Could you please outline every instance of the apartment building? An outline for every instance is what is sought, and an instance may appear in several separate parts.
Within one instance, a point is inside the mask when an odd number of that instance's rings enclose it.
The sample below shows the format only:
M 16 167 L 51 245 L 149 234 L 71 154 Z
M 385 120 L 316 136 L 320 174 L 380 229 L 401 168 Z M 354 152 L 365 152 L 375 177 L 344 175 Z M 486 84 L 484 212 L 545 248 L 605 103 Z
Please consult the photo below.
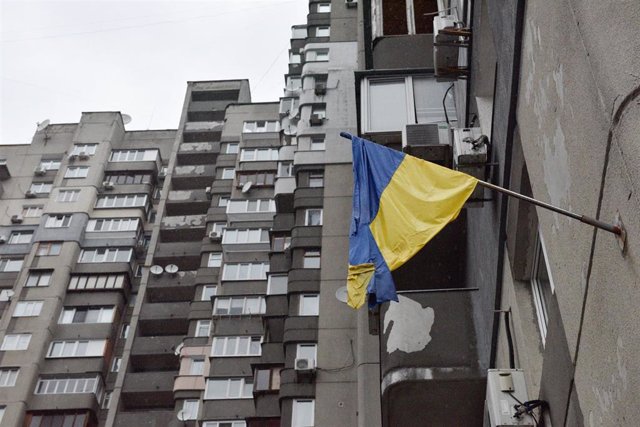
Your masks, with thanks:
M 546 402 L 533 414 L 551 425 L 633 425 L 639 411 L 633 401 L 638 384 L 635 256 L 637 209 L 634 139 L 638 122 L 635 57 L 620 54 L 614 39 L 638 47 L 630 20 L 611 27 L 611 5 L 599 5 L 595 11 L 558 2 L 323 0 L 310 0 L 306 24 L 293 26 L 283 96 L 275 102 L 252 103 L 247 80 L 188 82 L 178 130 L 127 131 L 120 112 L 84 112 L 78 124 L 53 124 L 37 131 L 30 146 L 3 146 L 0 162 L 0 411 L 2 426 L 196 426 L 200 427 L 496 425 L 496 408 L 508 408 L 502 422 L 537 424 L 529 414 L 515 419 L 510 408 L 527 399 Z M 488 190 L 476 190 L 458 217 L 394 275 L 400 301 L 354 312 L 345 303 L 352 183 L 350 143 L 338 135 L 342 130 L 579 213 L 625 224 L 627 240 Z M 494 368 L 512 374 L 515 396 L 496 388 Z M 473 151 L 466 141 L 479 142 L 482 134 L 488 138 Z M 628 17 L 640 12 L 630 4 Z

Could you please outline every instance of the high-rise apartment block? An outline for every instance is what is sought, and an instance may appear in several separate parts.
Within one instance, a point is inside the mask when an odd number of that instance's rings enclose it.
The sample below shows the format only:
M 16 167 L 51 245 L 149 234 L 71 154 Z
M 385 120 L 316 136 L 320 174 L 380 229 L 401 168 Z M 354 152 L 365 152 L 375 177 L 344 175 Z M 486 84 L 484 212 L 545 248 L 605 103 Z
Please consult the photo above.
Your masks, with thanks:
M 30 145 L 1 146 L 0 154 L 0 425 L 27 427 L 260 427 L 357 426 L 636 425 L 640 410 L 634 401 L 640 386 L 637 252 L 638 218 L 638 77 L 637 32 L 631 17 L 640 15 L 640 5 L 628 1 L 624 14 L 605 3 L 587 6 L 566 1 L 424 0 L 310 0 L 307 24 L 293 27 L 282 99 L 252 104 L 247 80 L 189 82 L 178 130 L 127 131 L 120 112 L 86 112 L 75 124 L 49 124 L 38 129 Z M 344 304 L 353 183 L 350 142 L 338 136 L 342 130 L 570 210 L 624 226 L 627 241 L 566 217 L 488 190 L 477 189 L 457 218 L 393 275 L 400 300 L 356 311 Z

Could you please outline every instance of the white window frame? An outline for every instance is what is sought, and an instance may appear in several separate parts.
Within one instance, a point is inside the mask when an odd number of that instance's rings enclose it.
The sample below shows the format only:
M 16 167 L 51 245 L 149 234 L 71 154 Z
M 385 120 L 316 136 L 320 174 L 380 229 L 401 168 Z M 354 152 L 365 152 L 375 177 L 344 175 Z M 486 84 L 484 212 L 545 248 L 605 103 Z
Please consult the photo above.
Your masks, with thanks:
M 260 315 L 266 313 L 266 304 L 263 296 L 245 296 L 243 297 L 217 297 L 215 300 L 213 310 L 213 315 L 235 316 L 246 315 Z M 237 313 L 231 313 L 232 307 L 238 307 L 239 303 L 241 303 L 241 312 Z M 251 306 L 255 305 L 259 306 L 257 312 L 252 312 L 250 309 L 250 300 L 252 302 Z
M 148 205 L 148 194 L 120 194 L 118 195 L 105 195 L 98 197 L 96 204 L 96 208 L 101 209 L 115 208 L 119 209 L 128 208 L 146 208 Z
M 22 216 L 26 218 L 34 218 L 41 217 L 43 212 L 43 206 L 39 205 L 25 205 L 22 209 Z
M 48 379 L 39 378 L 35 389 L 34 394 L 38 395 L 57 394 L 86 394 L 90 393 L 96 395 L 98 401 L 100 401 L 102 397 L 102 383 L 98 374 L 94 376 L 67 378 L 46 378 Z
M 324 186 L 324 173 L 322 172 L 313 172 L 309 174 L 309 178 L 308 185 L 311 188 L 323 188 Z
M 49 194 L 51 191 L 53 187 L 53 183 L 49 182 L 38 182 L 36 183 L 32 183 L 29 189 L 30 192 L 38 194 Z
M 32 230 L 21 230 L 19 231 L 14 231 L 11 233 L 7 244 L 26 244 L 30 243 L 32 239 L 34 234 Z
M 29 345 L 32 334 L 28 333 L 23 334 L 6 334 L 0 347 L 0 351 L 18 351 L 27 350 Z
M 204 421 L 202 425 L 202 427 L 246 427 L 246 421 L 242 420 L 217 420 L 215 421 Z
M 235 177 L 235 168 L 232 168 L 226 167 L 222 169 L 221 179 L 225 180 L 228 179 L 234 179 Z
M 120 357 L 114 357 L 112 361 L 111 370 L 109 371 L 114 372 L 119 372 L 121 366 L 122 360 L 122 358 Z
M 325 3 L 317 3 L 317 13 L 330 13 L 331 11 L 331 3 L 329 2 Z
M 198 337 L 207 337 L 210 335 L 211 327 L 211 320 L 198 320 L 196 324 L 195 335 L 193 336 Z
M 83 274 L 79 275 L 72 275 L 69 282 L 68 287 L 69 290 L 87 290 L 91 291 L 96 290 L 100 291 L 100 290 L 123 289 L 126 281 L 126 278 L 125 274 Z
M 29 273 L 25 282 L 25 287 L 44 287 L 49 286 L 53 274 L 53 270 L 31 270 Z M 44 281 L 44 284 L 40 284 L 40 283 Z
M 185 399 L 183 402 L 182 411 L 181 411 L 183 415 L 181 420 L 195 420 L 198 418 L 199 404 L 199 399 Z
M 98 218 L 96 219 L 90 219 L 87 224 L 86 229 L 87 232 L 114 232 L 137 231 L 140 226 L 140 218 Z
M 268 277 L 267 291 L 267 295 L 286 295 L 288 290 L 288 274 L 273 274 Z M 284 279 L 284 283 L 277 283 L 279 279 Z M 274 284 L 274 278 L 276 283 Z
M 549 309 L 544 297 L 544 289 L 545 284 L 538 279 L 540 273 L 540 262 L 542 262 L 549 280 L 549 286 L 551 295 L 555 294 L 555 288 L 548 262 L 548 257 L 542 236 L 539 230 L 538 232 L 535 244 L 534 257 L 532 265 L 531 280 L 530 279 L 533 300 L 536 316 L 543 346 L 546 346 L 546 338 L 548 333 Z
M 311 151 L 321 151 L 326 149 L 325 137 L 311 137 L 310 143 L 310 147 L 309 147 Z M 314 114 L 316 113 L 311 113 Z
M 200 300 L 203 301 L 211 301 L 211 297 L 217 295 L 217 285 L 204 285 L 202 289 L 201 297 Z
M 11 258 L 0 258 L 0 272 L 19 272 L 22 268 L 23 263 L 25 259 L 19 258 L 21 259 Z
M 293 162 L 291 161 L 283 161 L 278 163 L 278 166 L 277 177 L 292 177 L 293 175 Z
M 41 160 L 39 164 L 39 168 L 43 168 L 48 171 L 52 171 L 59 170 L 59 169 L 61 165 L 61 161 L 59 160 Z
M 107 263 L 124 262 L 128 263 L 131 261 L 134 249 L 126 247 L 125 248 L 119 247 L 100 247 L 98 248 L 82 249 L 77 263 Z M 120 255 L 124 253 L 124 256 Z M 126 256 L 126 259 L 123 257 Z
M 222 243 L 225 244 L 251 244 L 268 243 L 269 241 L 268 229 L 263 228 L 235 229 L 226 228 L 224 233 Z M 258 239 L 254 238 L 258 236 Z
M 51 215 L 47 217 L 45 224 L 45 228 L 66 228 L 70 226 L 72 219 L 72 215 Z
M 130 149 L 128 150 L 112 150 L 109 158 L 109 162 L 130 162 L 153 161 L 157 161 L 159 157 L 159 149 Z
M 214 268 L 218 268 L 222 266 L 222 252 L 210 252 L 208 255 L 207 263 L 207 267 Z
M 102 357 L 104 356 L 106 348 L 107 340 L 104 339 L 100 340 L 56 340 L 51 342 L 45 358 L 55 359 L 62 358 L 79 358 Z
M 321 208 L 310 208 L 305 210 L 305 226 L 322 226 L 323 224 L 323 209 Z M 319 212 L 320 216 L 318 224 L 312 224 L 312 217 L 313 219 L 312 213 L 314 213 L 315 212 Z
M 87 178 L 89 170 L 89 166 L 68 166 L 65 172 L 64 177 L 66 179 L 74 179 Z
M 310 427 L 314 426 L 315 414 L 315 399 L 294 399 L 292 409 L 292 416 L 291 427 Z M 312 424 L 309 424 L 309 420 L 311 420 Z M 306 412 L 310 412 L 307 416 Z
M 253 399 L 253 385 L 252 378 L 245 378 L 241 377 L 239 378 L 207 378 L 204 396 L 204 400 L 240 399 Z M 223 386 L 226 381 L 226 390 L 224 395 L 214 396 L 210 396 L 210 385 L 215 382 Z M 233 387 L 237 387 L 239 393 L 232 393 L 232 383 L 238 385 Z
M 225 263 L 223 268 L 222 281 L 240 281 L 263 280 L 267 280 L 267 273 L 269 272 L 270 262 L 258 262 L 254 263 Z
M 213 338 L 210 357 L 246 357 L 261 356 L 261 349 L 262 337 L 258 336 L 217 336 Z M 257 342 L 257 351 L 252 351 L 254 346 Z
M 63 308 L 58 321 L 59 324 L 91 324 L 112 323 L 115 315 L 115 306 L 102 306 L 100 307 L 73 307 Z M 82 312 L 86 312 L 86 313 L 82 322 L 74 322 L 76 315 Z M 87 318 L 95 317 L 96 321 L 87 322 Z M 90 312 L 95 315 L 89 316 Z
M 226 144 L 225 151 L 226 154 L 237 154 L 239 151 L 239 143 L 237 142 L 231 142 Z
M 85 155 L 92 156 L 95 154 L 98 144 L 78 144 L 74 145 L 70 155 L 80 155 L 80 153 L 84 153 Z
M 305 51 L 305 62 L 329 62 L 329 49 L 324 49 L 310 49 Z
M 218 198 L 218 202 L 217 206 L 220 207 L 228 207 L 230 200 L 230 196 L 219 196 Z
M 68 203 L 77 202 L 79 199 L 80 194 L 80 190 L 75 189 L 73 190 L 65 190 L 60 189 L 58 192 L 57 196 L 56 201 L 62 203 Z
M 321 250 L 305 250 L 303 257 L 303 268 L 308 269 L 315 269 L 321 267 Z
M 296 91 L 302 89 L 302 78 L 298 76 L 288 76 L 287 79 L 286 86 L 287 90 L 292 91 Z
M 276 132 L 280 132 L 280 125 L 279 121 L 275 120 L 260 120 L 256 121 L 245 121 L 243 125 L 243 133 L 255 133 Z
M 241 151 L 240 161 L 246 162 L 259 161 L 277 161 L 279 157 L 279 150 L 276 148 L 250 148 L 244 149 L 244 147 Z
M 37 301 L 19 301 L 16 305 L 12 317 L 36 317 L 40 315 L 43 305 L 43 301 Z
M 266 213 L 275 212 L 275 203 L 274 199 L 248 199 L 244 200 L 229 200 L 227 207 L 227 213 Z M 254 210 L 249 210 L 249 207 L 254 205 L 256 209 Z M 267 210 L 263 210 L 262 207 L 267 203 Z
M 190 358 L 189 363 L 189 375 L 196 376 L 201 376 L 204 374 L 205 362 L 205 358 L 201 356 L 195 356 Z
M 299 305 L 298 316 L 318 316 L 319 314 L 320 297 L 319 294 L 299 294 Z
M 314 27 L 315 33 L 315 37 L 330 37 L 330 26 L 328 25 L 321 25 L 323 26 L 318 26 Z
M 16 384 L 19 373 L 20 368 L 0 368 L 0 388 L 8 387 L 12 387 Z

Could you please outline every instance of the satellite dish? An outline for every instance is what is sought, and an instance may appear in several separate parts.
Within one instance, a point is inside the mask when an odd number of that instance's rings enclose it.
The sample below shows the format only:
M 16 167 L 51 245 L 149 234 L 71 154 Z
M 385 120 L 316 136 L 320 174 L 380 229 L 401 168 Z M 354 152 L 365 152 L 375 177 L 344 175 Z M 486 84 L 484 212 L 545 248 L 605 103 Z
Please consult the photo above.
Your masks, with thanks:
M 167 273 L 172 274 L 176 274 L 179 270 L 178 266 L 174 264 L 170 264 L 166 266 L 165 267 L 164 269 Z
M 341 286 L 343 287 L 338 288 L 335 293 L 336 298 L 341 302 L 346 303 L 347 301 L 348 296 L 347 287 L 345 286 Z
M 50 124 L 50 120 L 48 119 L 43 120 L 45 121 L 39 122 L 37 124 L 37 130 L 38 132 L 43 130 Z
M 247 181 L 242 187 L 242 193 L 247 193 L 251 188 L 253 184 L 251 181 Z
M 174 353 L 176 356 L 180 356 L 181 351 L 184 346 L 184 343 L 181 343 L 175 348 Z
M 150 267 L 150 270 L 151 274 L 158 276 L 162 274 L 164 270 L 163 269 L 160 265 L 154 265 Z
M 2 290 L 0 293 L 0 302 L 2 302 L 9 301 L 15 294 L 16 293 L 12 290 Z
M 130 115 L 126 114 L 121 114 L 123 122 L 125 125 L 131 122 L 132 121 L 132 117 Z
M 177 419 L 180 421 L 186 421 L 187 419 L 187 414 L 184 410 L 180 410 L 177 414 Z

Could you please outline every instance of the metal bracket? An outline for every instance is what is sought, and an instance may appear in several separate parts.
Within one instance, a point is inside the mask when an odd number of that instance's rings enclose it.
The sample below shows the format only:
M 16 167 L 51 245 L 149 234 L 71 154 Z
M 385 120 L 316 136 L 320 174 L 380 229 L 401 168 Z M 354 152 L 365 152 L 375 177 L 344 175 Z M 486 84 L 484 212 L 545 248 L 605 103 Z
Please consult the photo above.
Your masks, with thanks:
M 626 254 L 627 244 L 626 246 L 627 240 L 627 233 L 621 218 L 619 210 L 616 214 L 614 221 L 614 225 L 618 227 L 621 231 L 621 233 L 616 235 L 616 240 L 623 256 Z

